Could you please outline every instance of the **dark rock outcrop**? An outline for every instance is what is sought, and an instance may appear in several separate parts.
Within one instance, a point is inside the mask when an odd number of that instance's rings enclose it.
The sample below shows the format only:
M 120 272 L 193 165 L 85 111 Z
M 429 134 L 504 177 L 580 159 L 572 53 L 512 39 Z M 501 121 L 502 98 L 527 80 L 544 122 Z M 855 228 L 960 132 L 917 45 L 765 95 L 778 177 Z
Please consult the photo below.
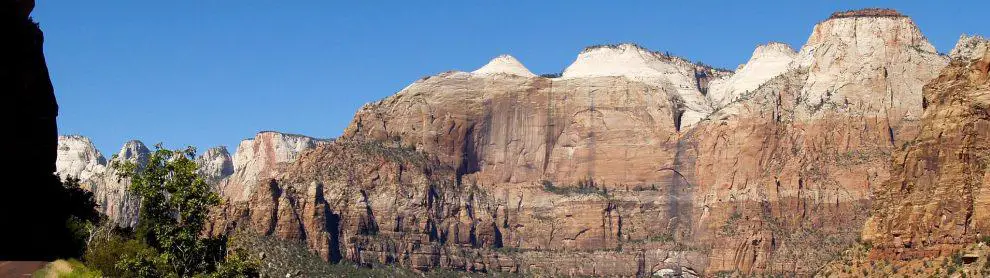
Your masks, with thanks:
M 54 175 L 57 145 L 57 128 L 56 119 L 58 109 L 43 52 L 43 35 L 38 25 L 29 16 L 34 6 L 34 0 L 2 0 L 0 4 L 0 46 L 0 87 L 3 119 L 7 122 L 4 126 L 7 131 L 16 133 L 16 136 L 3 136 L 3 145 L 8 147 L 5 152 L 13 158 L 3 170 L 4 181 L 0 193 L 0 221 L 4 228 L 0 237 L 0 260 L 50 260 L 66 254 L 68 235 L 65 224 L 68 215 L 64 200 L 66 196 L 58 177 Z

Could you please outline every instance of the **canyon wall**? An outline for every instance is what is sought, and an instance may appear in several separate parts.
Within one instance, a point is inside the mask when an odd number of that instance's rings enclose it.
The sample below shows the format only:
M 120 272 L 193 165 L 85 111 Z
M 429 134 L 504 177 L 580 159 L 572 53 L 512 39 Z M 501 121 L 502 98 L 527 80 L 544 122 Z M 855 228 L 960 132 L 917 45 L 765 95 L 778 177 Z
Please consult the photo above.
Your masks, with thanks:
M 877 190 L 873 213 L 863 231 L 863 239 L 873 243 L 873 256 L 905 259 L 946 256 L 962 247 L 990 234 L 990 135 L 990 42 L 981 38 L 964 36 L 951 53 L 952 63 L 933 81 L 924 87 L 925 110 L 923 115 L 920 134 L 916 139 L 894 153 L 890 179 Z
M 201 173 L 227 201 L 213 213 L 208 233 L 225 234 L 240 230 L 302 243 L 330 262 L 348 261 L 364 265 L 393 264 L 420 270 L 443 268 L 480 272 L 503 271 L 545 275 L 639 276 L 652 274 L 694 276 L 782 274 L 808 276 L 829 268 L 852 245 L 873 242 L 872 258 L 906 259 L 946 255 L 987 234 L 986 143 L 987 41 L 964 36 L 949 57 L 937 53 L 911 19 L 891 10 L 871 9 L 837 13 L 817 24 L 799 52 L 780 42 L 757 46 L 748 62 L 733 73 L 629 44 L 587 47 L 560 76 L 536 76 L 511 55 L 500 55 L 473 72 L 452 71 L 420 79 L 394 95 L 361 107 L 341 137 L 333 141 L 267 131 L 241 142 L 233 156 L 224 149 L 211 149 L 198 159 Z M 88 141 L 67 137 L 58 173 L 99 179 L 106 171 L 100 155 L 84 148 Z M 107 187 L 108 181 L 94 182 L 94 191 Z

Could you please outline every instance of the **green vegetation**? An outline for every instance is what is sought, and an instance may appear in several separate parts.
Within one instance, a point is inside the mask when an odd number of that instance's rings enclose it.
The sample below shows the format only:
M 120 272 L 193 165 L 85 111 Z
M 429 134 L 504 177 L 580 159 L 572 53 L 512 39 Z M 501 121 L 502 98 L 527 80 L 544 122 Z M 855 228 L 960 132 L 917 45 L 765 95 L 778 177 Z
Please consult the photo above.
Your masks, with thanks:
M 736 228 L 736 224 L 742 217 L 741 213 L 737 211 L 733 211 L 733 212 L 729 217 L 721 228 L 721 234 L 728 236 L 733 236 L 737 234 Z
M 72 250 L 71 255 L 77 257 L 82 255 L 85 251 L 89 233 L 101 219 L 101 215 L 96 209 L 96 203 L 92 192 L 81 188 L 79 179 L 68 175 L 63 183 L 62 181 L 69 216 L 66 222 L 66 225 L 72 237 L 70 242 Z
M 103 275 L 100 271 L 89 268 L 80 261 L 73 259 L 67 260 L 58 260 L 47 265 L 33 274 L 34 277 L 49 277 L 72 278 L 88 278 L 103 277 Z
M 118 272 L 127 277 L 178 277 L 201 276 L 224 277 L 245 277 L 258 276 L 255 264 L 234 250 L 227 250 L 225 237 L 202 237 L 209 209 L 220 203 L 220 198 L 197 173 L 198 166 L 195 162 L 195 149 L 190 147 L 183 150 L 166 150 L 159 143 L 146 164 L 141 166 L 128 162 L 118 165 L 122 171 L 121 178 L 130 178 L 132 191 L 142 198 L 138 225 L 133 236 L 123 233 L 118 237 L 110 236 L 107 248 L 94 248 L 92 257 L 103 257 L 114 256 L 120 259 L 110 269 L 109 262 L 100 262 L 106 272 Z M 115 245 L 123 248 L 110 249 Z M 110 254 L 100 254 L 95 252 L 105 252 Z
M 318 255 L 310 251 L 308 247 L 300 242 L 287 241 L 265 236 L 261 236 L 241 231 L 231 237 L 230 243 L 233 248 L 247 251 L 252 254 L 261 254 L 264 258 L 265 263 L 260 266 L 259 271 L 263 277 L 421 277 L 514 277 L 519 275 L 507 273 L 494 272 L 488 273 L 478 273 L 460 272 L 453 270 L 435 269 L 427 272 L 417 273 L 412 270 L 390 265 L 357 265 L 345 262 L 337 263 L 329 263 Z
M 590 179 L 582 179 L 574 186 L 558 187 L 551 182 L 546 180 L 541 181 L 542 189 L 546 192 L 562 195 L 600 195 L 604 196 L 608 194 L 607 190 L 598 188 L 594 181 Z
M 145 166 L 127 162 L 110 165 L 121 170 L 121 179 L 129 179 L 131 186 L 130 190 L 142 199 L 137 229 L 120 228 L 96 212 L 92 193 L 81 189 L 78 179 L 67 178 L 64 184 L 67 190 L 72 215 L 67 225 L 74 235 L 81 262 L 74 259 L 57 261 L 35 274 L 64 277 L 258 277 L 258 263 L 240 249 L 227 249 L 227 237 L 211 237 L 202 235 L 209 210 L 220 203 L 220 199 L 197 173 L 198 166 L 194 161 L 195 149 L 167 150 L 158 145 Z

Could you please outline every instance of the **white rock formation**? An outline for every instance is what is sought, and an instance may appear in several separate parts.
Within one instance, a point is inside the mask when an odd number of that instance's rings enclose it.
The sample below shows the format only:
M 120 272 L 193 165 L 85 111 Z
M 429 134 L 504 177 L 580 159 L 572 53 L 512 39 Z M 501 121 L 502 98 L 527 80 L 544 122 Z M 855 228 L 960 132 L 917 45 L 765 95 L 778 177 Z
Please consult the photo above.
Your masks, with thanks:
M 196 161 L 199 166 L 198 172 L 208 184 L 215 185 L 221 181 L 234 173 L 234 168 L 231 156 L 225 146 L 218 146 L 206 150 L 201 156 L 197 157 Z
M 95 177 L 89 184 L 89 190 L 93 192 L 100 212 L 108 216 L 111 221 L 122 227 L 134 227 L 138 221 L 140 205 L 140 197 L 130 192 L 130 181 L 119 177 L 119 170 L 113 167 L 114 163 L 128 161 L 135 164 L 139 167 L 145 167 L 150 157 L 150 151 L 141 141 L 131 140 L 124 145 L 115 157 L 111 159 L 105 172 Z
M 880 111 L 884 114 L 904 115 L 908 118 L 918 118 L 921 114 L 921 90 L 923 85 L 938 75 L 939 71 L 947 64 L 948 58 L 937 53 L 910 18 L 898 14 L 882 16 L 859 15 L 854 12 L 840 17 L 835 16 L 816 25 L 806 44 L 802 48 L 793 66 L 807 68 L 808 78 L 801 94 L 806 109 L 805 114 L 810 117 L 817 117 L 816 112 L 823 108 L 850 111 Z
M 113 222 L 122 227 L 132 227 L 137 223 L 140 201 L 137 197 L 129 193 L 130 184 L 127 180 L 118 178 L 119 171 L 110 166 L 116 161 L 130 161 L 141 166 L 146 164 L 150 154 L 148 148 L 139 141 L 133 140 L 126 143 L 112 160 L 108 162 L 97 150 L 89 138 L 82 136 L 59 136 L 59 143 L 57 164 L 57 174 L 64 179 L 68 176 L 78 177 L 83 188 L 93 192 L 95 200 L 98 206 L 97 210 L 106 215 Z
M 132 227 L 136 225 L 139 216 L 140 198 L 129 192 L 130 182 L 126 179 L 119 178 L 119 171 L 111 166 L 117 161 L 130 161 L 142 167 L 147 164 L 150 157 L 150 150 L 141 142 L 136 140 L 128 141 L 111 161 L 107 161 L 97 150 L 89 138 L 82 136 L 60 136 L 56 174 L 63 178 L 69 175 L 80 178 L 81 187 L 94 193 L 95 202 L 99 205 L 98 211 L 108 216 L 111 221 L 122 227 Z M 215 147 L 207 150 L 195 160 L 199 166 L 198 173 L 216 190 L 224 194 L 222 189 L 231 184 L 238 188 L 238 195 L 249 191 L 255 182 L 270 177 L 278 164 L 291 162 L 303 151 L 314 147 L 327 141 L 299 135 L 284 134 L 276 132 L 261 132 L 253 139 L 244 140 L 238 148 L 236 158 L 232 159 L 225 146 Z
M 506 54 L 504 54 L 496 57 L 482 67 L 472 72 L 472 74 L 481 75 L 505 74 L 516 75 L 526 77 L 534 77 L 536 76 L 514 57 Z
M 971 60 L 975 58 L 980 58 L 984 56 L 987 49 L 986 45 L 990 42 L 981 36 L 971 36 L 963 34 L 960 38 L 950 53 L 950 57 L 954 59 L 965 60 Z
M 87 181 L 95 174 L 100 174 L 104 172 L 107 163 L 105 159 L 88 137 L 73 135 L 69 136 L 59 136 L 56 165 L 56 174 L 64 180 L 68 176 L 79 178 L 83 182 Z
M 297 158 L 299 154 L 327 141 L 310 137 L 269 131 L 259 133 L 252 139 L 243 140 L 238 146 L 233 159 L 233 166 L 234 172 L 221 188 L 221 194 L 226 198 L 231 198 L 237 200 L 244 200 L 249 197 L 256 183 L 272 177 L 279 164 L 291 162 Z
M 712 112 L 712 106 L 699 87 L 700 83 L 698 77 L 699 70 L 706 70 L 686 60 L 679 58 L 648 50 L 633 44 L 622 44 L 590 47 L 581 52 L 573 63 L 564 70 L 561 79 L 590 78 L 612 76 L 621 76 L 633 80 L 656 86 L 667 92 L 675 92 L 683 102 L 685 110 L 679 125 L 683 127 L 689 127 Z
M 713 103 L 717 107 L 721 107 L 743 95 L 757 88 L 772 78 L 777 76 L 783 73 L 789 69 L 797 54 L 792 48 L 783 43 L 776 42 L 772 42 L 757 47 L 747 63 L 739 67 L 732 76 L 713 84 L 707 96 Z

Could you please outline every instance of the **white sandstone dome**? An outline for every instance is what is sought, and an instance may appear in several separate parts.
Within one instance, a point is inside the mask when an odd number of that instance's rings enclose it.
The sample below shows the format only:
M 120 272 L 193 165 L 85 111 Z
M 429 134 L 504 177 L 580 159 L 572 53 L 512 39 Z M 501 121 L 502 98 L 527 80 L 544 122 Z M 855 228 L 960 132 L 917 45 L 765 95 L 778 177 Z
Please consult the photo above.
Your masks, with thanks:
M 491 60 L 484 66 L 472 72 L 472 74 L 481 75 L 502 74 L 506 74 L 527 77 L 535 77 L 536 75 L 526 68 L 524 65 L 511 55 L 504 54 L 496 57 Z
M 772 78 L 784 73 L 790 68 L 790 64 L 795 60 L 798 55 L 796 51 L 786 44 L 777 42 L 771 42 L 757 47 L 748 62 L 740 67 L 730 78 L 713 86 L 709 96 L 719 106 L 724 105 L 757 88 Z
M 679 76 L 682 71 L 672 57 L 645 49 L 637 45 L 626 43 L 627 44 L 596 46 L 589 47 L 580 53 L 575 61 L 564 70 L 562 78 L 596 77 L 605 76 L 622 76 L 636 80 L 653 79 L 665 79 L 675 76 Z M 692 69 L 691 75 L 695 74 Z

